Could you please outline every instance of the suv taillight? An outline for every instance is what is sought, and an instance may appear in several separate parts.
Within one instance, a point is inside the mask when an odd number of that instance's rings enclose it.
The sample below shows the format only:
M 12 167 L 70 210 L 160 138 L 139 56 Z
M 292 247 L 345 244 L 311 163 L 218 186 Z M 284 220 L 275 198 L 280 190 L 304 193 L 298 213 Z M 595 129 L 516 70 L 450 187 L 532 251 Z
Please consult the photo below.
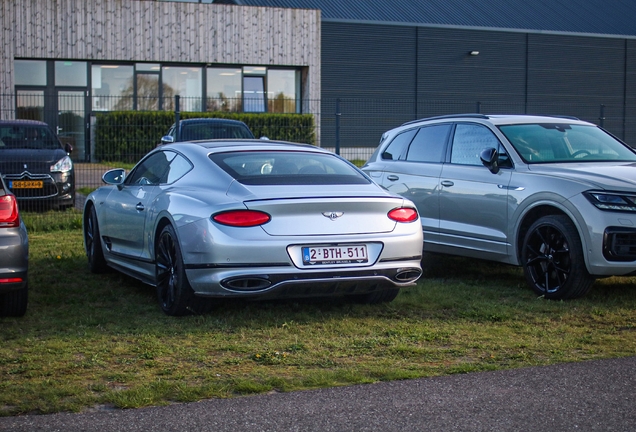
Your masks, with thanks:
M 0 227 L 15 227 L 19 226 L 20 222 L 18 209 L 17 202 L 14 195 L 5 195 L 0 197 Z

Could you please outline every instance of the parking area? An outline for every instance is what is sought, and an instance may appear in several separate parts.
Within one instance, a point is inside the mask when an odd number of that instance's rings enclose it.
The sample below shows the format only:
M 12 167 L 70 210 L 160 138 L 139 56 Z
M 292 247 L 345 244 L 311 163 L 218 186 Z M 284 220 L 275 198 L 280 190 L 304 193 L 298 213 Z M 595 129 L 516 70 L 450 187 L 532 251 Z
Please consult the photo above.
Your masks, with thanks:
M 103 185 L 101 178 L 104 172 L 108 171 L 111 167 L 102 164 L 90 163 L 74 163 L 75 170 L 76 182 L 76 195 L 75 208 L 79 210 L 83 209 L 86 195 L 79 191 L 83 188 L 96 188 Z

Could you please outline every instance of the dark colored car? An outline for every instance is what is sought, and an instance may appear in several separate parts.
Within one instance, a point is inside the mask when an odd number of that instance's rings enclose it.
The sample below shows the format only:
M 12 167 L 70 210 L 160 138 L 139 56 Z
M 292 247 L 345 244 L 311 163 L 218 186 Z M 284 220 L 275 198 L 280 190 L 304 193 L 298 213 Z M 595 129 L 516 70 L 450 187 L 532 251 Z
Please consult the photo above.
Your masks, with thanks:
M 246 124 L 240 121 L 236 120 L 216 118 L 197 118 L 181 120 L 173 125 L 168 132 L 168 134 L 161 139 L 162 144 L 166 144 L 175 142 L 216 139 L 255 139 L 254 135 Z
M 28 281 L 27 277 L 28 263 L 28 239 L 26 227 L 20 217 L 16 198 L 8 190 L 0 176 L 0 317 L 13 316 L 23 316 L 26 312 L 28 296 Z
M 75 180 L 73 163 L 69 155 L 72 150 L 72 146 L 62 144 L 51 128 L 46 123 L 32 120 L 0 120 L 0 167 L 5 183 L 21 204 L 49 205 L 55 208 L 73 207 L 75 200 Z

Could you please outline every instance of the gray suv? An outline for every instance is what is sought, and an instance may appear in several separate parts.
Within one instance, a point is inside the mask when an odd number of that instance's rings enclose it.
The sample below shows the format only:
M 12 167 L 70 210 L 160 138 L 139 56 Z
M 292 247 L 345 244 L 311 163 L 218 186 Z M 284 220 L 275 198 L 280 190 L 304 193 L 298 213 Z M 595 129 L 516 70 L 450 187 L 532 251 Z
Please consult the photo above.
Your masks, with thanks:
M 384 133 L 379 146 L 362 169 L 380 185 L 413 201 L 419 210 L 424 233 L 424 251 L 450 254 L 502 262 L 523 267 L 526 280 L 537 294 L 552 299 L 567 299 L 583 296 L 591 287 L 596 277 L 636 274 L 636 151 L 596 125 L 573 118 L 519 115 L 493 115 L 467 114 L 436 117 L 410 122 Z

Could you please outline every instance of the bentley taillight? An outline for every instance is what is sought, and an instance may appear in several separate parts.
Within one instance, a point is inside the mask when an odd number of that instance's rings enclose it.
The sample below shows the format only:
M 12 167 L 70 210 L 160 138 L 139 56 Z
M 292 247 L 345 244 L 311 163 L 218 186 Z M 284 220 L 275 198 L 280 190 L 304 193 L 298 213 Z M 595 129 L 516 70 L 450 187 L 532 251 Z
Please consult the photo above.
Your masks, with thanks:
M 248 210 L 232 210 L 219 213 L 212 216 L 212 220 L 223 225 L 238 227 L 250 227 L 262 225 L 270 221 L 271 217 L 266 213 L 258 211 Z
M 388 214 L 389 219 L 398 222 L 412 222 L 418 219 L 418 214 L 416 209 L 409 207 L 402 207 L 391 210 Z

